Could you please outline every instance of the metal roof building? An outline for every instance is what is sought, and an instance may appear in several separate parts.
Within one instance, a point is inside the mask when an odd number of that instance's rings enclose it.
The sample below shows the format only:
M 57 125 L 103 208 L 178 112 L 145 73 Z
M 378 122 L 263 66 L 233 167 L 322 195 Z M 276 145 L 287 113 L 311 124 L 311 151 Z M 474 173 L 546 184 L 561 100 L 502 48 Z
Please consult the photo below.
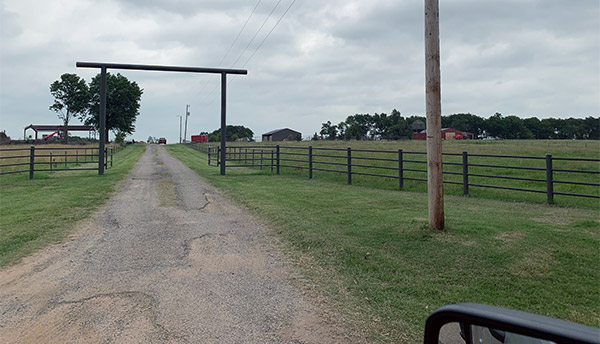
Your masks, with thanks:
M 284 141 L 287 140 L 301 140 L 301 133 L 291 129 L 287 128 L 278 129 L 267 132 L 262 134 L 262 142 Z

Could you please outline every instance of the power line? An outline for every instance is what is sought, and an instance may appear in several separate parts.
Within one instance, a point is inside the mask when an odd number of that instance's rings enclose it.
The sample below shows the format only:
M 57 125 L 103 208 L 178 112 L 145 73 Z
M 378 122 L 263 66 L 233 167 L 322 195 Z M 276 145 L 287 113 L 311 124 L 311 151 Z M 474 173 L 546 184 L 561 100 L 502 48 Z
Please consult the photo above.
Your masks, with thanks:
M 240 68 L 244 68 L 256 54 L 270 36 L 275 29 L 292 7 L 296 0 L 292 0 L 286 9 L 279 18 L 275 24 L 263 39 L 254 51 L 244 63 Z M 239 60 L 264 26 L 270 17 L 278 6 L 282 0 L 279 0 L 265 20 L 242 52 L 231 67 L 232 68 Z M 216 94 L 205 104 L 207 105 L 211 104 L 216 98 Z M 235 75 L 227 81 L 228 86 L 232 83 L 236 76 Z M 216 84 L 212 91 L 214 91 L 219 87 Z M 210 92 L 211 94 L 214 92 Z
M 228 55 L 235 44 L 246 27 L 249 21 L 253 15 L 256 11 L 262 0 L 258 0 L 256 4 L 242 27 L 238 33 L 227 51 L 221 59 L 219 63 L 217 64 L 220 66 Z M 212 79 L 215 76 L 211 74 L 210 78 L 206 81 L 200 89 L 201 93 L 206 87 Z
M 256 4 L 254 8 L 245 22 L 243 26 L 239 32 L 229 48 L 219 63 L 219 65 L 223 62 L 235 44 L 239 38 L 241 34 L 246 27 L 249 21 L 255 12 L 262 0 L 259 0 Z
M 280 4 L 282 0 L 278 0 L 278 1 L 269 14 L 265 19 L 262 24 L 251 39 L 242 52 L 238 57 L 233 64 L 231 68 L 237 63 L 242 56 L 247 50 L 264 26 L 273 13 L 279 5 Z
M 280 17 L 276 23 L 266 36 L 263 39 L 256 49 L 253 53 L 240 68 L 244 68 L 252 58 L 258 51 L 271 34 L 281 21 L 283 18 L 288 12 L 292 6 L 296 1 L 297 0 L 293 0 L 284 12 Z
M 296 1 L 297 0 L 292 0 L 291 2 L 284 12 L 280 17 L 278 20 L 261 42 L 252 54 L 245 62 L 240 68 L 244 68 L 255 55 L 272 33 L 283 18 L 285 16 Z M 231 82 L 228 83 L 228 85 L 235 80 L 236 75 L 235 75 L 231 77 Z

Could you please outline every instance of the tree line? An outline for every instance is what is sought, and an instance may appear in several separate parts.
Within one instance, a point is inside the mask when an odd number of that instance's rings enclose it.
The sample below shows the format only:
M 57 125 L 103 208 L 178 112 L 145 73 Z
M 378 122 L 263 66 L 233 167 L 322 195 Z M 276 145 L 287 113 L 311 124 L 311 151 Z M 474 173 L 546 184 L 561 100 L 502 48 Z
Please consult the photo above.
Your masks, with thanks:
M 74 74 L 66 73 L 61 75 L 60 79 L 53 82 L 50 86 L 50 92 L 55 99 L 49 109 L 57 113 L 64 126 L 64 141 L 68 142 L 68 124 L 74 118 L 78 118 L 86 125 L 90 125 L 99 130 L 100 88 L 100 74 L 96 75 L 88 85 L 85 80 Z M 112 130 L 121 141 L 126 135 L 134 132 L 136 119 L 139 114 L 140 102 L 143 91 L 136 82 L 132 82 L 120 74 L 113 74 L 107 73 L 106 116 L 106 138 L 108 142 L 108 133 Z
M 441 117 L 443 128 L 450 128 L 474 134 L 474 138 L 533 139 L 600 139 L 600 117 L 595 117 L 558 119 L 554 118 L 539 119 L 535 117 L 523 119 L 514 115 L 504 116 L 498 112 L 486 119 L 469 113 L 458 113 Z M 383 113 L 350 115 L 343 121 L 336 125 L 328 121 L 322 124 L 320 132 L 313 135 L 313 140 L 351 140 L 382 139 L 387 140 L 410 139 L 414 131 L 413 124 L 418 120 L 426 125 L 426 118 L 422 116 L 414 116 L 404 117 L 395 108 L 390 115 Z

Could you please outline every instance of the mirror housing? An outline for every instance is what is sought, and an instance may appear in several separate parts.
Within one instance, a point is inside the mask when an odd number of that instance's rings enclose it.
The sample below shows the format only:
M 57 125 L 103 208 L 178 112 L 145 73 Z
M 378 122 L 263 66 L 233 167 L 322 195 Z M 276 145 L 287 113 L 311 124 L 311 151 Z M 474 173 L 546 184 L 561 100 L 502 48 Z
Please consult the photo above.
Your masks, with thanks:
M 600 329 L 566 321 L 529 313 L 498 307 L 472 303 L 463 303 L 440 307 L 429 316 L 426 322 L 424 344 L 439 344 L 440 329 L 446 324 L 455 323 L 479 326 L 550 341 L 557 343 L 574 344 L 600 344 Z

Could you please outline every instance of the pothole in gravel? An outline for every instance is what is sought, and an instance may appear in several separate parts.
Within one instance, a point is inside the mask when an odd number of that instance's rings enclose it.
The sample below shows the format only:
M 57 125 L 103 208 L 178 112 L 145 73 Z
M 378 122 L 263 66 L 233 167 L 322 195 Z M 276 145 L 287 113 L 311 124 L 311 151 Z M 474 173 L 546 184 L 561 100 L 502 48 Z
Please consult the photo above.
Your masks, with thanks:
M 267 254 L 259 249 L 251 247 L 249 243 L 241 241 L 241 239 L 232 234 L 208 234 L 198 238 L 192 239 L 189 245 L 188 257 L 191 263 L 192 267 L 207 272 L 236 272 L 245 271 L 260 274 L 266 273 L 267 258 Z

